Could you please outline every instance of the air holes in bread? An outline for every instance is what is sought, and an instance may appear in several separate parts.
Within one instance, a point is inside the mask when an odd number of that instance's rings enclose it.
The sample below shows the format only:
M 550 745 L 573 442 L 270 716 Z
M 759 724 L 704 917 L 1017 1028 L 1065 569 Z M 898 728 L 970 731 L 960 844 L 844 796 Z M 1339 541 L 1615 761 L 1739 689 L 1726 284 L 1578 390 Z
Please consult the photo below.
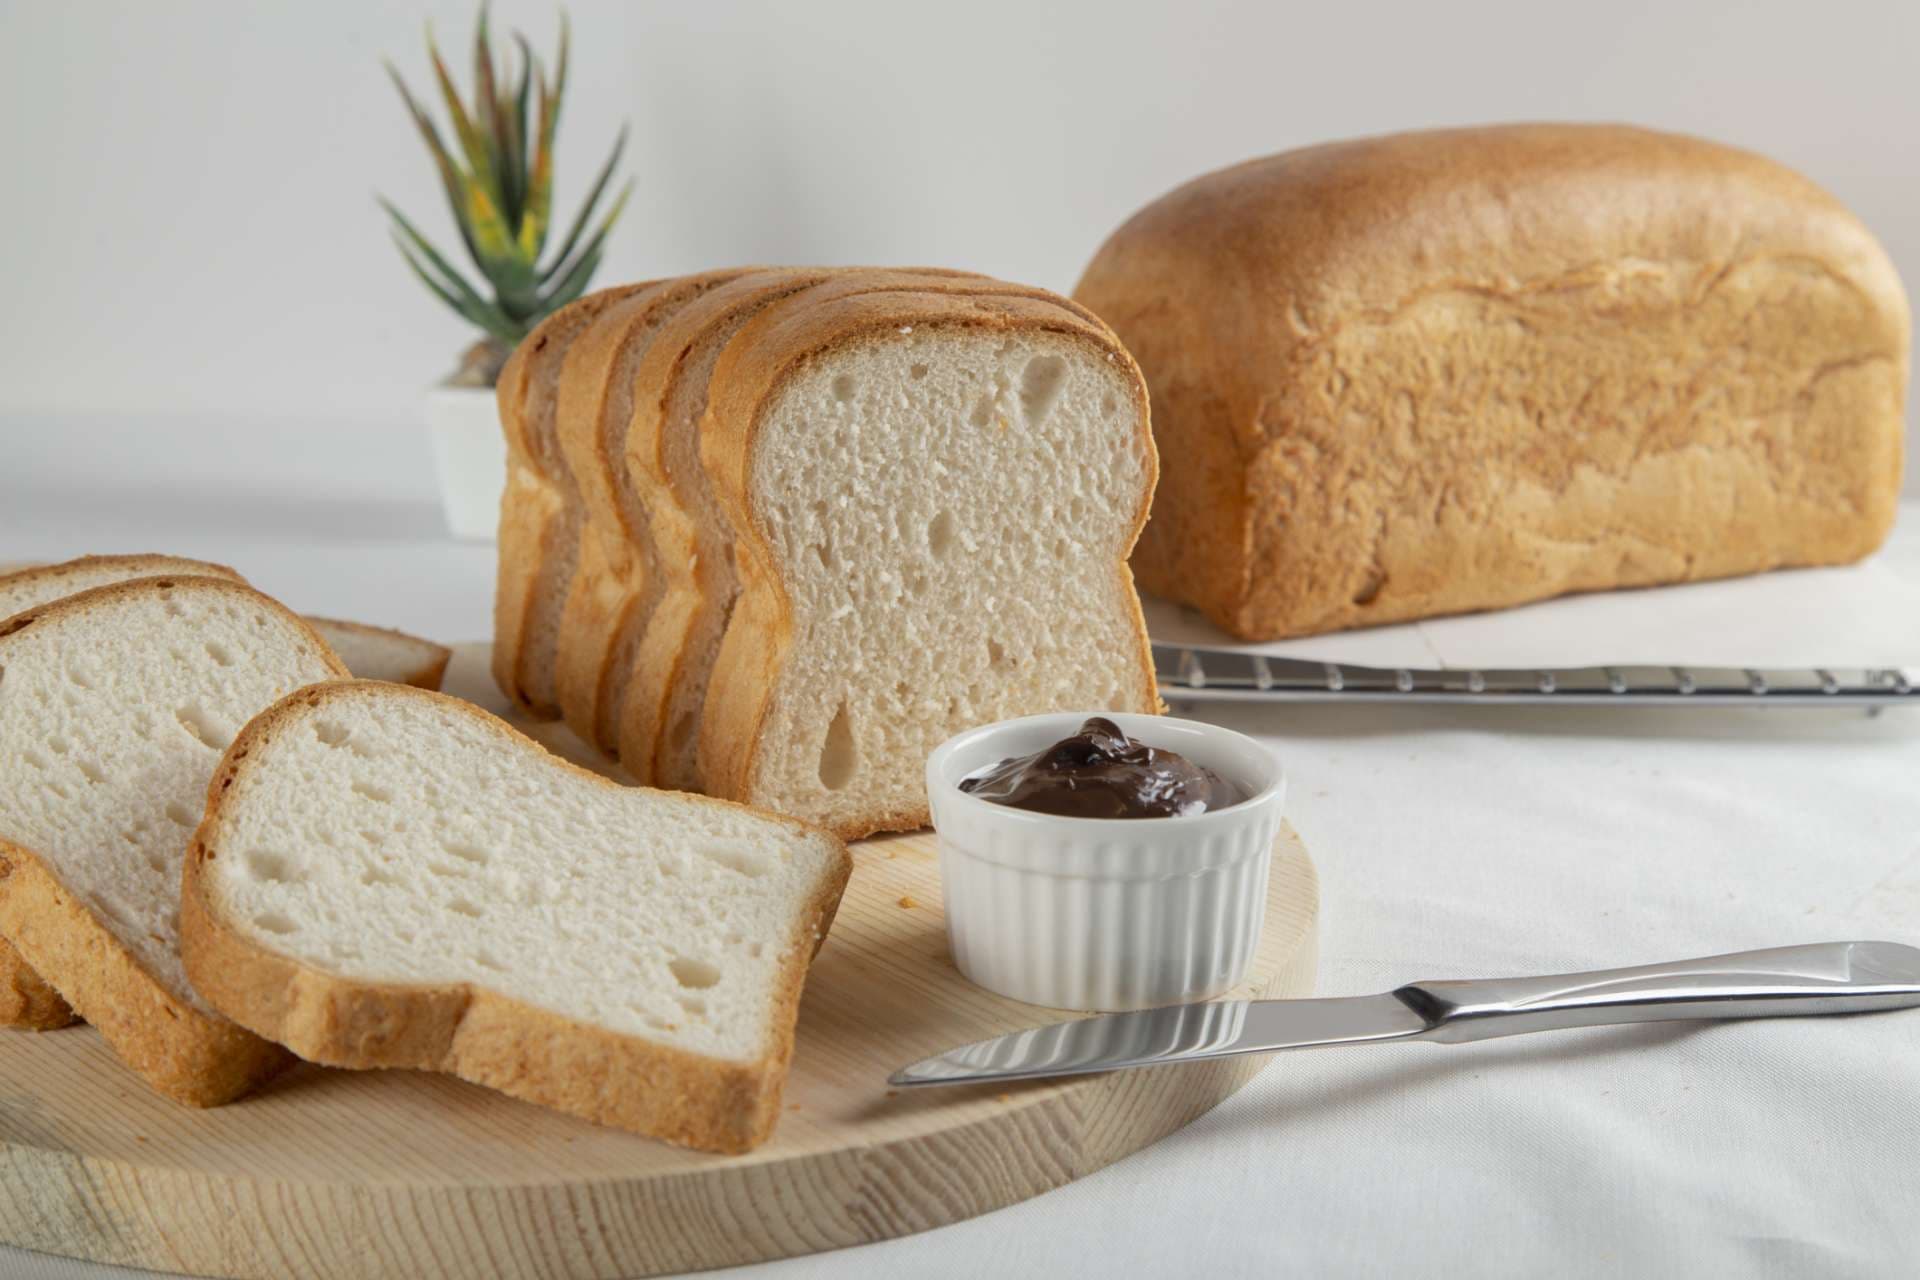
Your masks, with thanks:
M 231 743 L 233 732 L 199 707 L 189 704 L 175 710 L 175 717 L 185 731 L 204 745 L 221 752 Z
M 677 982 L 683 987 L 696 990 L 704 990 L 714 987 L 721 979 L 721 972 L 717 966 L 705 960 L 687 957 L 676 957 L 669 962 L 669 968 Z
M 484 968 L 498 972 L 509 972 L 508 966 L 490 952 L 483 949 L 476 952 L 474 956 L 475 963 Z
M 448 909 L 456 914 L 470 918 L 479 919 L 482 914 L 481 908 L 469 900 L 462 898 L 457 898 L 448 903 Z
M 363 781 L 357 780 L 351 783 L 351 789 L 354 793 L 377 803 L 391 803 L 393 799 L 392 792 L 386 788 Z
M 713 862 L 732 871 L 751 878 L 760 876 L 768 870 L 768 861 L 762 852 L 744 843 L 718 841 L 695 846 L 695 852 Z
M 695 1018 L 699 1018 L 705 1015 L 706 1011 L 705 1001 L 695 997 L 679 996 L 675 999 L 689 1015 Z
M 931 552 L 937 558 L 945 556 L 953 544 L 955 533 L 954 517 L 950 511 L 943 510 L 934 516 L 927 526 L 928 545 Z
M 1109 395 L 1103 398 L 1101 408 L 1103 415 L 1109 418 L 1113 417 L 1118 411 L 1118 403 L 1115 397 Z
M 454 857 L 475 865 L 484 866 L 490 861 L 491 856 L 488 851 L 472 843 L 456 841 L 442 841 L 442 847 L 445 852 Z
M 1028 427 L 1039 425 L 1055 405 L 1063 388 L 1067 371 L 1067 364 L 1063 356 L 1036 356 L 1028 362 L 1022 375 L 1020 396 Z
M 995 639 L 988 637 L 986 645 L 990 667 L 1001 669 L 1008 665 L 1008 655 L 1002 646 Z
M 855 379 L 849 374 L 842 373 L 834 378 L 832 384 L 832 393 L 837 401 L 844 403 L 852 401 L 856 393 L 856 386 Z
M 299 883 L 304 877 L 300 868 L 288 855 L 275 851 L 256 849 L 248 852 L 244 857 L 244 864 L 249 875 L 257 881 L 276 883 Z
M 851 781 L 858 767 L 858 755 L 847 706 L 843 702 L 827 728 L 819 763 L 818 775 L 822 785 L 830 790 L 839 791 Z
M 231 666 L 233 662 L 232 656 L 227 649 L 217 643 L 209 641 L 204 646 L 207 654 L 215 663 L 222 667 Z
M 176 800 L 168 803 L 165 808 L 165 817 L 182 828 L 191 829 L 198 825 L 200 816 L 183 803 Z
M 315 735 L 322 744 L 332 747 L 337 747 L 345 744 L 350 732 L 346 727 L 333 722 L 322 720 L 315 722 Z
M 361 883 L 371 886 L 377 885 L 384 886 L 401 886 L 404 882 L 400 877 L 381 868 L 369 866 L 364 868 L 360 877 Z
M 277 912 L 268 912 L 254 917 L 254 924 L 259 928 L 268 932 L 280 935 L 289 935 L 298 931 L 298 924 L 285 914 Z
M 929 373 L 929 366 L 923 363 L 914 363 L 910 368 L 910 378 L 916 382 L 927 377 Z
M 984 395 L 976 403 L 969 417 L 970 424 L 977 428 L 984 428 L 995 420 L 995 398 L 990 395 Z
M 75 686 L 84 689 L 91 690 L 94 686 L 91 673 L 77 663 L 68 666 L 66 673 L 68 681 Z
M 100 785 L 105 782 L 104 772 L 95 764 L 87 760 L 82 759 L 75 761 L 76 766 L 80 772 L 91 784 Z

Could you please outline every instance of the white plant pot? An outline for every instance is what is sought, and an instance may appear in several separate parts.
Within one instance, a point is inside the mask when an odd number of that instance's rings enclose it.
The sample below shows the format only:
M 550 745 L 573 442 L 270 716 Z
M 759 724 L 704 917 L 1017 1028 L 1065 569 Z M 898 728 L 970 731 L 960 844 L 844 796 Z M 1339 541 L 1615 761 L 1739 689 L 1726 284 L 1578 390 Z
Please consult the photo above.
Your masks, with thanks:
M 497 535 L 500 505 L 506 478 L 506 445 L 497 414 L 495 394 L 492 388 L 436 386 L 427 393 L 425 413 L 435 459 L 446 521 L 452 534 L 459 539 L 493 541 Z

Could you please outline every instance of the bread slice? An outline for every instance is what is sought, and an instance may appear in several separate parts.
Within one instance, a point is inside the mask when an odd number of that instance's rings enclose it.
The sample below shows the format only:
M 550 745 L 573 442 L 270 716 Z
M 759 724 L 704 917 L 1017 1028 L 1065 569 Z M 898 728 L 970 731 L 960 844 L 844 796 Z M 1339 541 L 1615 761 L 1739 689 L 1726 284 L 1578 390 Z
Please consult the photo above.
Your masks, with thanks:
M 1132 361 L 1105 327 L 1050 299 L 896 292 L 808 304 L 803 293 L 759 313 L 729 344 L 714 367 L 701 458 L 736 537 L 742 587 L 710 681 L 701 723 L 701 774 L 710 792 L 809 818 L 845 837 L 924 825 L 928 814 L 921 765 L 932 746 L 963 727 L 1019 714 L 1066 708 L 1159 709 L 1147 640 L 1126 559 L 1146 515 L 1156 470 L 1144 386 Z
M 690 276 L 653 285 L 606 309 L 574 342 L 564 362 L 558 393 L 557 439 L 577 484 L 585 527 L 559 620 L 555 658 L 555 694 L 562 713 L 577 736 L 608 751 L 615 749 L 615 717 L 643 627 L 659 589 L 660 568 L 647 513 L 624 465 L 628 429 L 636 407 L 636 371 L 658 328 L 701 295 L 743 274 L 739 269 Z M 645 772 L 636 772 L 636 781 L 650 781 Z
M 174 574 L 219 577 L 242 582 L 240 575 L 226 566 L 180 557 L 141 554 L 133 555 L 88 556 L 54 565 L 19 565 L 0 576 L 0 620 L 42 604 L 100 586 L 147 576 Z M 0 1027 L 34 1030 L 58 1029 L 78 1021 L 71 1008 L 48 983 L 23 960 L 11 943 L 0 937 Z
M 343 662 L 354 677 L 396 683 L 438 691 L 451 655 L 451 649 L 405 632 L 354 622 L 308 616 L 307 621 Z
M 238 572 L 227 566 L 189 558 L 155 554 L 88 555 L 52 565 L 24 565 L 0 575 L 0 620 L 30 608 L 98 587 L 147 577 L 171 575 L 221 578 L 235 582 L 245 582 Z
M 664 586 L 649 617 L 620 717 L 619 754 L 626 768 L 658 785 L 685 790 L 705 789 L 698 767 L 698 725 L 712 669 L 738 589 L 730 530 L 699 459 L 699 430 L 707 408 L 712 371 L 724 346 L 760 311 L 793 296 L 795 306 L 811 306 L 858 294 L 901 290 L 1052 297 L 1043 291 L 970 273 L 936 268 L 789 270 L 746 278 L 686 309 L 654 342 L 637 376 L 642 387 L 660 390 L 640 397 L 629 436 L 628 464 L 652 515 Z
M 0 932 L 133 1069 L 164 1095 L 194 1106 L 228 1101 L 284 1066 L 287 1056 L 222 1018 L 189 984 L 177 948 L 181 864 L 221 751 L 241 725 L 284 694 L 314 682 L 342 678 L 347 672 L 310 627 L 277 603 L 241 584 L 215 578 L 161 577 L 105 586 L 19 613 L 0 625 Z
M 499 534 L 492 668 L 498 688 L 522 711 L 537 718 L 554 718 L 558 713 L 553 671 L 557 632 L 579 540 L 581 507 L 556 434 L 557 392 L 562 364 L 573 340 L 605 310 L 651 282 L 601 290 L 552 313 L 520 343 L 501 372 L 495 392 L 508 451 L 508 473 Z
M 846 847 L 818 829 L 720 802 L 621 786 L 555 758 L 496 718 L 449 696 L 359 681 L 299 691 L 247 726 L 222 762 L 183 878 L 185 963 L 197 987 L 230 1018 L 314 1061 L 351 1068 L 405 1067 L 438 1070 L 595 1121 L 706 1150 L 742 1152 L 765 1140 L 777 1117 L 802 983 L 851 870 Z

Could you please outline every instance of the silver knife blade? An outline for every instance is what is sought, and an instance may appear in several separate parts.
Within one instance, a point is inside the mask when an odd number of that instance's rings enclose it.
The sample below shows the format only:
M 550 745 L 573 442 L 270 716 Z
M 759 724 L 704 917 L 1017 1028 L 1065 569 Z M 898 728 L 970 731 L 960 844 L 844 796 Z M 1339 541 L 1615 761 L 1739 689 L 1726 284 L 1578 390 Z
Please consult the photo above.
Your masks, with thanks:
M 1107 1015 L 1033 1028 L 969 1044 L 916 1062 L 892 1074 L 889 1083 L 897 1087 L 983 1083 L 1080 1074 L 1303 1047 L 1409 1039 L 1429 1029 L 1429 1022 L 1394 995 L 1384 994 L 1356 997 L 1202 1003 Z

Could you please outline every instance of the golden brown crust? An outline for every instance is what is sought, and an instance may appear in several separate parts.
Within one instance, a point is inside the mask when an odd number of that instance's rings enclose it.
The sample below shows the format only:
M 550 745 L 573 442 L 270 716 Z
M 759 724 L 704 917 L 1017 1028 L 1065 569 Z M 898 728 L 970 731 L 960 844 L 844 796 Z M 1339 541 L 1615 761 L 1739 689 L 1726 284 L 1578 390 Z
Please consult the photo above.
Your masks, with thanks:
M 1724 576 L 1785 565 L 1847 562 L 1878 546 L 1891 522 L 1898 492 L 1910 324 L 1904 292 L 1881 247 L 1849 212 L 1808 180 L 1758 156 L 1703 141 L 1618 126 L 1529 125 L 1400 135 L 1312 147 L 1205 175 L 1148 206 L 1113 234 L 1091 263 L 1075 294 L 1112 324 L 1147 372 L 1166 472 L 1134 564 L 1146 589 L 1195 605 L 1238 636 L 1269 638 L 1519 603 L 1567 592 Z
M 1157 468 L 1144 384 L 1124 347 L 1106 327 L 1081 308 L 1040 291 L 1009 285 L 1006 292 L 937 292 L 924 285 L 897 293 L 849 293 L 844 281 L 798 293 L 760 313 L 737 333 L 716 363 L 701 435 L 701 458 L 735 533 L 742 590 L 713 674 L 701 726 L 700 768 L 710 793 L 742 800 L 754 799 L 761 738 L 792 636 L 792 613 L 767 534 L 751 499 L 752 454 L 764 412 L 783 385 L 807 363 L 840 348 L 913 327 L 1054 333 L 1091 344 L 1100 354 L 1128 369 L 1135 392 L 1147 475 L 1128 546 L 1146 521 Z M 1114 567 L 1132 616 L 1142 708 L 1158 706 L 1150 647 L 1125 558 Z M 923 803 L 912 811 L 870 815 L 871 819 L 842 824 L 841 838 L 924 826 L 929 817 Z M 831 288 L 843 294 L 823 302 L 817 295 Z
M 429 651 L 421 664 L 408 672 L 403 682 L 411 686 L 436 691 L 440 688 L 453 651 L 447 647 L 400 630 L 351 621 L 306 615 L 308 621 L 349 632 L 401 641 L 411 645 L 423 646 Z
M 533 397 L 538 394 L 548 366 L 562 358 L 575 335 L 605 309 L 646 284 L 612 287 L 583 297 L 547 317 L 517 347 L 502 370 L 495 391 L 508 453 L 508 474 L 499 530 L 492 666 L 497 687 L 527 716 L 553 719 L 558 709 L 540 696 L 531 671 L 531 631 L 540 609 L 554 590 L 550 570 L 558 543 L 564 536 L 567 476 L 556 443 L 535 438 Z
M 184 1002 L 152 978 L 82 904 L 73 899 L 34 853 L 0 838 L 0 928 L 15 940 L 23 956 L 37 969 L 56 975 L 62 993 L 75 1011 L 98 1029 L 116 1054 L 157 1091 L 181 1104 L 199 1107 L 216 1106 L 235 1099 L 283 1070 L 292 1060 L 285 1050 Z
M 633 411 L 617 422 L 615 374 L 636 343 L 646 342 L 664 316 L 755 268 L 738 268 L 690 275 L 651 285 L 610 307 L 576 338 L 564 361 L 559 390 L 557 425 L 559 445 L 578 487 L 585 527 L 562 613 L 555 676 L 560 711 L 577 737 L 611 751 L 617 748 L 616 709 L 608 706 L 623 685 L 611 668 L 621 636 L 644 624 L 644 614 L 657 593 L 658 563 L 649 527 L 636 527 L 623 461 L 630 419 L 644 411 L 644 382 L 636 377 Z M 644 769 L 628 769 L 639 782 L 651 781 Z
M 791 1052 L 799 999 L 812 954 L 829 929 L 852 866 L 843 844 L 836 871 L 807 908 L 789 947 L 776 1006 L 777 1043 L 765 1057 L 749 1064 L 718 1061 L 581 1023 L 474 986 L 371 983 L 337 977 L 270 951 L 229 927 L 207 889 L 205 865 L 221 855 L 223 810 L 252 753 L 278 733 L 335 699 L 370 696 L 433 698 L 491 728 L 508 748 L 537 755 L 541 766 L 569 771 L 597 786 L 625 788 L 551 755 L 503 722 L 458 698 L 371 682 L 345 682 L 299 690 L 257 717 L 238 736 L 210 782 L 206 816 L 189 850 L 183 882 L 182 953 L 197 990 L 228 1017 L 312 1061 L 349 1068 L 405 1067 L 440 1071 L 591 1120 L 703 1150 L 736 1153 L 758 1146 L 773 1130 Z M 792 819 L 758 815 L 811 835 L 820 830 Z
M 0 937 L 0 1026 L 15 1029 L 41 1031 L 58 1029 L 75 1024 L 79 1019 L 70 1006 L 25 960 L 11 943 Z
M 213 1106 L 232 1100 L 284 1069 L 290 1059 L 283 1051 L 180 999 L 149 974 L 92 911 L 72 897 L 37 852 L 0 837 L 0 931 L 79 1015 L 98 1028 L 113 1050 L 160 1093 L 189 1106 Z M 0 624 L 0 668 L 8 660 L 8 640 L 33 627 L 55 625 L 62 617 L 82 614 L 131 596 L 171 590 L 234 593 L 256 608 L 274 611 L 309 639 L 314 654 L 339 678 L 348 673 L 309 624 L 270 598 L 232 579 L 168 575 L 99 587 L 22 612 Z

